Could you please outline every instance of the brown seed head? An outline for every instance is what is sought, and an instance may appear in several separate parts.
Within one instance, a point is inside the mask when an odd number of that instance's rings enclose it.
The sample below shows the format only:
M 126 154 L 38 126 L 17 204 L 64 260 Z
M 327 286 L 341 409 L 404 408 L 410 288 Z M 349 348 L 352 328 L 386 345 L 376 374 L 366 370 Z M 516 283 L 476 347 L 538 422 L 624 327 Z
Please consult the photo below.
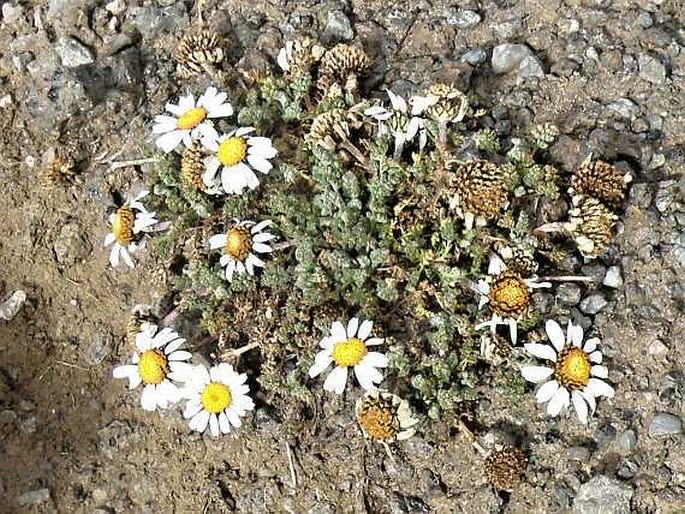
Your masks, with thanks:
M 356 78 L 365 74 L 369 71 L 372 63 L 370 59 L 361 48 L 342 43 L 337 45 L 325 53 L 321 59 L 319 69 L 319 79 L 317 82 L 317 89 L 325 94 L 332 83 L 337 83 L 343 86 L 349 85 L 350 80 L 356 81 Z
M 508 191 L 500 169 L 494 164 L 487 161 L 469 161 L 458 164 L 454 173 L 453 182 L 460 200 L 461 208 L 466 212 L 489 219 L 496 218 L 507 203 L 508 197 Z
M 175 52 L 175 58 L 177 62 L 177 72 L 183 78 L 188 78 L 202 73 L 206 66 L 216 66 L 224 59 L 224 53 L 222 47 L 224 43 L 223 39 L 211 30 L 204 28 L 196 32 L 189 32 L 182 38 Z
M 490 308 L 497 315 L 508 318 L 517 318 L 526 312 L 530 304 L 531 296 L 530 291 L 527 285 L 524 281 L 517 273 L 507 270 L 498 275 L 490 286 L 490 290 L 488 295 Z
M 62 155 L 56 152 L 53 158 L 43 166 L 39 173 L 39 180 L 45 185 L 59 185 L 64 186 L 74 182 L 76 174 L 76 166 L 74 160 L 65 155 Z
M 571 182 L 572 194 L 583 194 L 591 196 L 601 201 L 612 208 L 617 208 L 622 202 L 624 198 L 628 183 L 630 179 L 630 175 L 625 173 L 618 168 L 612 165 L 602 161 L 595 161 L 582 164 L 573 176 Z
M 485 463 L 485 471 L 488 482 L 497 489 L 510 492 L 517 487 L 521 480 L 521 476 L 526 466 L 526 459 L 522 450 L 516 447 L 505 447 L 500 450 L 494 452 L 487 457 Z
M 356 402 L 356 417 L 359 425 L 365 437 L 378 441 L 388 442 L 398 439 L 405 439 L 414 434 L 418 420 L 413 417 L 408 403 L 396 395 L 386 392 L 375 391 L 367 393 Z
M 579 251 L 586 257 L 597 257 L 605 251 L 612 237 L 612 229 L 618 217 L 597 199 L 590 196 L 578 195 L 572 198 L 573 207 L 569 212 L 570 218 L 569 229 L 576 241 Z
M 538 265 L 533 256 L 533 255 L 518 247 L 512 247 L 512 256 L 506 263 L 509 270 L 518 274 L 522 277 L 532 277 L 537 271 Z
M 347 112 L 343 109 L 333 109 L 317 116 L 313 121 L 308 135 L 307 140 L 315 144 L 319 144 L 325 147 L 335 146 L 335 141 L 339 141 L 350 136 L 350 128 L 347 119 Z
M 201 191 L 205 190 L 205 185 L 202 179 L 202 175 L 204 171 L 204 160 L 203 145 L 198 141 L 194 141 L 191 147 L 184 149 L 181 160 L 181 174 L 184 180 L 189 184 Z
M 436 103 L 425 110 L 428 117 L 438 121 L 449 122 L 461 121 L 466 113 L 468 105 L 467 97 L 459 90 L 450 85 L 442 84 L 435 84 L 430 86 L 427 92 L 427 96 L 433 96 L 439 98 Z

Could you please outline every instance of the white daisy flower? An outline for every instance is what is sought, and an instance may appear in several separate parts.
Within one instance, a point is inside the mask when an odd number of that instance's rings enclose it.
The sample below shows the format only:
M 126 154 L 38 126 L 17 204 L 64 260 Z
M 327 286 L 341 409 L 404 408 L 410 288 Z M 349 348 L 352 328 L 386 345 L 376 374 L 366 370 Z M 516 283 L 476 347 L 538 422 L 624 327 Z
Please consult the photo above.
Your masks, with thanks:
M 599 338 L 592 338 L 583 343 L 583 329 L 569 321 L 566 337 L 558 323 L 551 320 L 546 322 L 546 332 L 552 345 L 533 343 L 524 345 L 527 352 L 535 357 L 551 361 L 554 366 L 525 366 L 521 369 L 523 377 L 528 381 L 542 385 L 537 389 L 536 398 L 538 403 L 548 402 L 547 407 L 548 414 L 554 417 L 572 403 L 582 424 L 588 424 L 588 412 L 591 416 L 596 408 L 596 397 L 603 396 L 613 399 L 614 389 L 603 380 L 608 376 L 607 368 L 601 365 L 603 355 L 597 348 Z
M 127 201 L 107 218 L 112 231 L 105 237 L 104 246 L 114 245 L 110 253 L 109 262 L 112 267 L 118 266 L 121 257 L 130 268 L 135 268 L 135 263 L 131 254 L 143 247 L 144 243 L 135 240 L 139 234 L 152 231 L 158 221 L 155 217 L 156 213 L 148 211 L 140 201 L 144 197 L 148 195 L 149 191 L 142 191 L 133 199 Z
M 143 382 L 144 386 L 141 398 L 142 408 L 148 411 L 155 411 L 157 407 L 164 409 L 170 404 L 177 402 L 181 399 L 180 390 L 176 383 L 187 380 L 192 369 L 191 365 L 187 362 L 192 356 L 190 352 L 178 349 L 185 343 L 185 339 L 181 338 L 177 332 L 170 328 L 164 328 L 157 333 L 158 327 L 150 323 L 142 323 L 140 332 L 135 337 L 135 351 L 132 358 L 133 364 L 117 366 L 113 371 L 114 378 L 128 378 L 130 390 L 135 388 Z
M 166 153 L 173 151 L 182 143 L 190 149 L 194 140 L 199 140 L 206 146 L 215 141 L 219 136 L 211 120 L 217 118 L 228 117 L 233 114 L 233 106 L 226 100 L 228 95 L 224 92 L 220 92 L 214 87 L 210 86 L 196 101 L 192 94 L 180 97 L 178 105 L 167 102 L 165 109 L 174 116 L 159 115 L 155 116 L 155 124 L 152 130 L 153 134 L 163 134 L 155 140 L 157 146 Z
M 408 106 L 405 100 L 388 89 L 387 93 L 391 103 L 391 111 L 380 105 L 373 106 L 365 110 L 364 114 L 373 118 L 379 122 L 379 135 L 390 134 L 394 140 L 394 158 L 399 159 L 403 150 L 405 143 L 412 140 L 419 133 L 419 149 L 423 150 L 427 141 L 427 136 L 424 127 L 424 120 L 417 116 L 409 116 Z
M 254 276 L 254 267 L 264 267 L 265 263 L 255 254 L 271 253 L 274 248 L 267 243 L 277 236 L 264 231 L 266 227 L 272 224 L 272 220 L 265 220 L 257 224 L 255 222 L 246 220 L 242 221 L 235 219 L 235 224 L 226 234 L 216 234 L 209 238 L 210 249 L 222 249 L 222 255 L 220 259 L 220 265 L 226 268 L 225 273 L 226 278 L 230 283 L 235 272 L 242 274 L 247 273 Z
M 276 156 L 278 152 L 272 145 L 271 139 L 266 137 L 247 136 L 255 130 L 253 127 L 244 127 L 222 136 L 217 140 L 211 141 L 206 147 L 214 153 L 205 162 L 205 172 L 202 179 L 208 188 L 214 187 L 220 183 L 225 194 L 239 195 L 247 188 L 253 190 L 257 188 L 260 182 L 254 170 L 266 175 L 274 167 L 270 160 Z
M 374 323 L 368 320 L 361 323 L 356 317 L 349 320 L 346 330 L 341 321 L 337 321 L 332 324 L 330 335 L 320 340 L 320 347 L 324 349 L 316 355 L 315 360 L 308 373 L 310 378 L 314 378 L 323 372 L 332 362 L 335 366 L 324 382 L 324 390 L 339 394 L 343 393 L 347 380 L 349 367 L 353 367 L 358 381 L 362 388 L 368 391 L 375 390 L 377 385 L 383 380 L 383 374 L 376 368 L 385 368 L 388 364 L 388 359 L 384 354 L 377 352 L 369 352 L 367 347 L 381 345 L 385 341 L 381 338 L 369 338 Z
M 505 263 L 498 255 L 492 254 L 490 260 L 487 279 L 480 279 L 473 289 L 480 295 L 479 310 L 488 304 L 492 313 L 491 319 L 475 326 L 476 331 L 485 327 L 490 327 L 492 332 L 496 331 L 497 326 L 503 324 L 509 326 L 511 341 L 515 346 L 517 340 L 517 324 L 523 315 L 527 313 L 531 303 L 531 294 L 533 289 L 552 287 L 550 282 L 540 282 L 535 278 L 524 279 L 517 273 L 507 270 Z
M 189 399 L 183 414 L 186 419 L 190 419 L 189 425 L 190 429 L 201 433 L 205 431 L 208 425 L 212 436 L 218 437 L 220 433 L 227 434 L 231 431 L 231 426 L 238 429 L 241 425 L 241 417 L 245 416 L 246 412 L 254 409 L 254 403 L 248 394 L 249 386 L 245 384 L 247 378 L 247 374 L 238 374 L 230 364 L 222 363 L 209 369 L 202 365 L 195 367 L 191 378 L 187 383 L 183 394 Z

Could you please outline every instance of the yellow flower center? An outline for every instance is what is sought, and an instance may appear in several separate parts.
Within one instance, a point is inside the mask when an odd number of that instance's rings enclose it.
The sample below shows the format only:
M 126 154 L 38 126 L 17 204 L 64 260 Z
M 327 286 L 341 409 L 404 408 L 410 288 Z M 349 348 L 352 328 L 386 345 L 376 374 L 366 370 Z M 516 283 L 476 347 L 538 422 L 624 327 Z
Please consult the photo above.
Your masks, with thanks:
M 221 142 L 218 149 L 217 156 L 221 164 L 227 167 L 231 167 L 239 163 L 245 158 L 247 151 L 247 144 L 244 138 L 235 136 L 226 139 Z
M 508 272 L 504 272 L 497 277 L 491 286 L 489 294 L 489 303 L 494 313 L 503 317 L 517 318 L 525 312 L 530 303 L 530 292 L 525 282 L 516 273 Z
M 123 206 L 119 208 L 116 212 L 111 228 L 113 234 L 117 243 L 123 246 L 127 246 L 131 243 L 133 236 L 134 213 L 131 208 Z
M 367 352 L 366 346 L 363 341 L 357 338 L 351 338 L 342 342 L 335 344 L 332 351 L 332 357 L 337 366 L 345 367 L 358 365 Z
M 201 403 L 205 410 L 213 414 L 217 414 L 223 411 L 232 404 L 232 396 L 227 386 L 221 383 L 211 383 L 206 385 L 201 395 Z
M 399 423 L 395 411 L 389 403 L 381 400 L 366 399 L 358 411 L 357 416 L 357 420 L 361 428 L 366 436 L 372 439 L 383 441 L 391 440 L 399 430 Z
M 143 383 L 148 384 L 158 384 L 162 382 L 167 375 L 168 371 L 168 360 L 162 351 L 156 349 L 154 350 L 149 350 L 141 354 L 138 363 L 138 370 Z
M 177 129 L 182 130 L 189 130 L 195 128 L 203 121 L 204 121 L 207 115 L 207 110 L 202 107 L 196 107 L 188 110 L 178 117 L 177 124 Z
M 242 262 L 246 259 L 252 246 L 252 238 L 248 229 L 244 227 L 234 227 L 228 232 L 226 241 L 223 252 L 234 260 Z
M 589 380 L 591 368 L 591 363 L 587 354 L 579 348 L 575 347 L 566 347 L 558 356 L 555 366 L 554 377 L 557 382 L 568 389 L 573 390 L 581 389 L 587 385 Z

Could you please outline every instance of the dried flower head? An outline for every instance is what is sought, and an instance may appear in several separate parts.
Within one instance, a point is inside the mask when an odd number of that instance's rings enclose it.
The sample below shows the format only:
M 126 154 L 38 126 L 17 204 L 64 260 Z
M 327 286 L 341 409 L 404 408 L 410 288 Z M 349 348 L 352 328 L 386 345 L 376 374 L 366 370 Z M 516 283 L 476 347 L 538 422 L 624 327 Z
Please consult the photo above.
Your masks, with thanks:
M 612 237 L 612 230 L 618 218 L 599 200 L 593 197 L 584 195 L 575 195 L 572 200 L 573 208 L 569 211 L 570 219 L 566 226 L 574 238 L 581 254 L 586 257 L 597 257 L 605 251 Z
M 367 73 L 371 67 L 372 61 L 363 50 L 355 46 L 342 43 L 337 45 L 325 53 L 321 59 L 319 67 L 319 78 L 317 82 L 317 89 L 324 94 L 332 84 L 336 83 L 348 91 L 353 91 L 357 89 L 357 79 Z
M 502 174 L 498 166 L 488 161 L 477 160 L 458 163 L 453 176 L 453 183 L 457 193 L 460 207 L 463 213 L 468 225 L 472 225 L 472 217 L 479 217 L 485 220 L 495 219 L 508 202 L 508 190 Z
M 313 121 L 309 133 L 305 139 L 313 144 L 322 146 L 330 150 L 334 150 L 336 141 L 344 140 L 348 138 L 350 134 L 350 127 L 347 118 L 347 111 L 343 109 L 333 109 L 318 115 Z
M 201 74 L 208 66 L 211 67 L 218 65 L 224 58 L 223 46 L 224 42 L 222 38 L 214 32 L 208 29 L 204 28 L 197 32 L 189 32 L 182 38 L 175 52 L 175 58 L 177 62 L 177 73 L 183 78 L 188 78 L 194 75 Z
M 76 163 L 68 149 L 58 149 L 50 148 L 43 156 L 43 160 L 44 164 L 39 173 L 39 180 L 45 185 L 67 185 L 74 182 L 76 175 Z
M 499 450 L 493 452 L 485 459 L 485 471 L 488 482 L 498 490 L 510 492 L 520 483 L 522 474 L 526 466 L 527 461 L 525 455 L 521 449 L 516 447 L 506 446 Z
M 412 415 L 408 402 L 391 393 L 376 390 L 367 392 L 364 396 L 360 397 L 356 404 L 356 415 L 357 421 L 365 437 L 377 441 L 388 442 L 407 439 L 415 433 L 415 427 L 418 422 Z
M 310 38 L 305 38 L 301 40 L 288 41 L 280 51 L 277 58 L 277 62 L 286 75 L 293 77 L 310 71 L 314 65 L 320 61 L 326 50 L 314 40 Z
M 205 170 L 204 160 L 205 156 L 202 143 L 197 140 L 193 142 L 192 146 L 183 150 L 181 160 L 181 176 L 188 184 L 201 191 L 204 191 L 206 187 L 202 177 Z
M 627 185 L 632 178 L 630 174 L 624 172 L 618 168 L 612 165 L 602 161 L 584 162 L 573 176 L 571 182 L 571 194 L 583 194 L 591 196 L 601 201 L 612 208 L 618 207 L 624 199 Z
M 412 115 L 420 115 L 434 120 L 442 124 L 452 123 L 461 121 L 465 116 L 468 110 L 468 98 L 459 90 L 450 85 L 442 84 L 435 84 L 430 86 L 425 95 L 412 97 L 409 102 L 412 104 Z
M 534 257 L 533 254 L 518 246 L 506 246 L 498 250 L 498 252 L 504 260 L 507 266 L 507 269 L 518 274 L 522 277 L 526 278 L 534 276 L 537 272 L 539 266 Z

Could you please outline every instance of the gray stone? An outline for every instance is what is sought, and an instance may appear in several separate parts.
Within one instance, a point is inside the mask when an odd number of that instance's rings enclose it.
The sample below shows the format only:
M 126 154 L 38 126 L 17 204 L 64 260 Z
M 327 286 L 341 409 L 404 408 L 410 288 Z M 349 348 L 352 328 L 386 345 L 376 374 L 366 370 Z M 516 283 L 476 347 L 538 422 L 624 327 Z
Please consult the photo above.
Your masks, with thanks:
M 15 24 L 20 20 L 23 15 L 23 7 L 20 5 L 13 5 L 9 3 L 3 3 L 2 6 L 2 17 L 3 23 L 10 24 Z
M 669 413 L 658 413 L 651 421 L 648 431 L 650 437 L 655 438 L 667 437 L 674 435 L 679 435 L 683 433 L 682 421 L 679 417 Z
M 651 15 L 647 12 L 643 11 L 638 16 L 636 20 L 637 25 L 644 29 L 650 28 L 653 24 L 653 19 Z
M 503 74 L 517 69 L 523 60 L 527 57 L 533 56 L 532 52 L 526 45 L 520 44 L 512 44 L 507 43 L 496 46 L 493 50 L 491 61 L 493 72 L 497 74 Z
M 17 290 L 5 301 L 0 306 L 0 318 L 6 321 L 10 321 L 17 315 L 27 298 L 26 293 L 21 290 Z
M 492 27 L 495 34 L 500 40 L 507 40 L 511 38 L 521 31 L 522 27 L 522 21 L 519 17 L 493 25 Z
M 50 500 L 50 492 L 48 488 L 43 488 L 23 493 L 19 496 L 18 501 L 19 505 L 21 506 L 36 505 L 34 504 L 44 503 Z
M 615 479 L 600 475 L 583 484 L 579 489 L 573 503 L 573 514 L 630 514 L 630 503 L 633 493 L 632 488 Z
M 669 211 L 674 202 L 675 187 L 677 183 L 675 180 L 665 180 L 658 183 L 659 188 L 654 199 L 654 204 L 659 212 L 664 213 Z
M 27 434 L 31 434 L 36 432 L 38 423 L 38 418 L 34 415 L 30 415 L 20 419 L 18 424 L 21 431 Z
M 324 40 L 329 42 L 342 41 L 348 41 L 354 39 L 354 32 L 349 19 L 342 10 L 336 10 L 328 12 L 327 23 L 322 35 Z
M 662 63 L 657 59 L 647 54 L 642 53 L 638 57 L 638 61 L 639 77 L 653 84 L 660 84 L 664 82 L 666 78 L 666 69 Z
M 481 16 L 477 12 L 470 10 L 458 10 L 457 12 L 447 18 L 447 23 L 451 25 L 455 25 L 460 28 L 465 29 L 473 27 L 477 25 L 481 22 Z
M 105 5 L 105 9 L 111 13 L 115 15 L 119 15 L 123 13 L 126 9 L 126 4 L 124 0 L 113 0 Z
M 616 113 L 623 118 L 630 119 L 636 116 L 639 111 L 639 108 L 634 102 L 627 98 L 621 98 L 607 105 L 607 108 Z
M 617 440 L 617 444 L 620 451 L 622 455 L 628 455 L 632 453 L 636 445 L 637 441 L 637 436 L 633 430 L 628 429 L 623 432 L 618 436 Z
M 604 296 L 600 293 L 595 293 L 583 299 L 580 303 L 579 309 L 585 314 L 593 315 L 598 313 L 608 305 L 608 302 Z
M 590 457 L 590 453 L 589 449 L 581 446 L 579 447 L 571 447 L 566 450 L 567 459 L 585 462 L 589 461 Z
M 472 66 L 477 66 L 482 64 L 486 61 L 487 55 L 486 51 L 480 48 L 470 50 L 461 56 L 460 61 L 468 64 Z
M 147 40 L 157 38 L 162 32 L 171 32 L 177 29 L 181 29 L 188 25 L 188 17 L 185 7 L 181 1 L 177 3 L 162 9 L 153 6 L 132 8 L 130 12 L 133 22 L 143 38 Z
M 617 289 L 621 288 L 623 285 L 623 279 L 621 274 L 621 270 L 619 266 L 612 266 L 607 269 L 606 274 L 604 278 L 603 283 L 605 286 Z
M 16 412 L 12 410 L 6 410 L 0 411 L 0 424 L 7 424 L 12 423 L 17 420 L 18 416 Z
M 559 303 L 565 306 L 573 306 L 577 305 L 580 301 L 581 297 L 581 289 L 579 285 L 569 282 L 560 284 L 557 288 L 556 295 Z
M 537 78 L 544 77 L 545 73 L 540 62 L 536 57 L 531 55 L 523 59 L 520 64 L 518 74 L 519 79 L 533 78 Z
M 61 264 L 66 266 L 70 266 L 87 257 L 90 253 L 92 249 L 91 245 L 83 236 L 81 227 L 76 223 L 72 222 L 63 226 L 55 242 L 53 247 L 57 261 Z
M 72 68 L 93 63 L 94 61 L 94 56 L 91 50 L 85 45 L 76 39 L 70 36 L 62 36 L 57 41 L 55 48 L 59 56 L 62 63 L 65 67 Z

